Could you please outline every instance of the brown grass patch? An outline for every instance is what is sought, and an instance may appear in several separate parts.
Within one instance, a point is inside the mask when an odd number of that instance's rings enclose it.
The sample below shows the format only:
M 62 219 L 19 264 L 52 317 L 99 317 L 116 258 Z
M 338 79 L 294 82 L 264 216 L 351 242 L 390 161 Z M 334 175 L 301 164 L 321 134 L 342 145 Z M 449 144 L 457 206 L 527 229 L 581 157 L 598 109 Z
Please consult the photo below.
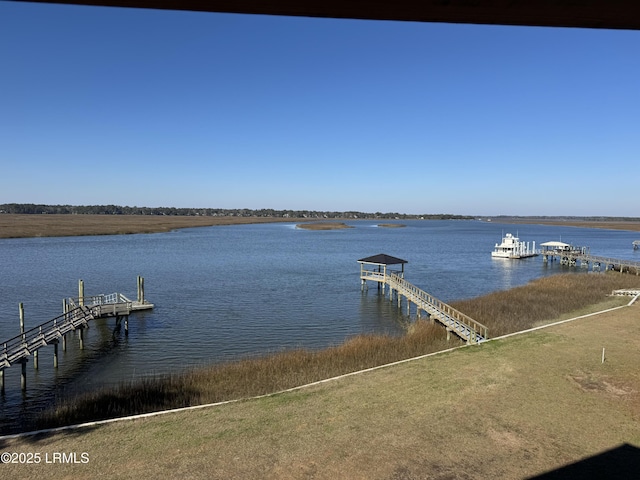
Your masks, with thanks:
M 446 333 L 438 326 L 425 321 L 418 321 L 412 327 L 410 332 L 400 337 L 373 335 L 357 336 L 340 345 L 319 351 L 300 349 L 197 369 L 177 375 L 160 376 L 101 390 L 66 401 L 37 420 L 36 428 L 43 428 L 150 412 L 165 409 L 182 407 L 250 397 L 274 392 L 332 377 L 440 350 L 452 346 L 446 340 Z
M 318 231 L 331 230 L 344 229 L 353 228 L 353 227 L 341 222 L 314 222 L 312 223 L 305 223 L 296 225 L 296 228 L 300 228 L 308 230 L 320 230 Z
M 588 306 L 605 302 L 614 289 L 637 288 L 640 284 L 640 277 L 634 275 L 614 273 L 590 274 L 564 274 L 541 278 L 523 286 L 504 291 L 495 292 L 485 296 L 451 303 L 453 307 L 463 312 L 488 327 L 490 338 L 527 329 L 559 319 L 569 314 L 573 316 L 590 312 Z M 609 299 L 611 307 L 629 302 L 629 297 L 615 297 Z
M 640 231 L 640 222 L 636 221 L 602 221 L 558 220 L 552 220 L 531 219 L 527 220 L 500 220 L 505 223 L 520 224 L 536 224 L 556 226 L 567 226 L 587 228 L 596 228 L 617 230 Z
M 32 215 L 0 214 L 0 238 L 48 237 L 57 236 L 72 236 L 126 234 L 167 232 L 175 229 L 208 226 L 301 221 L 298 219 L 292 219 L 261 217 L 217 217 L 195 216 L 129 215 Z

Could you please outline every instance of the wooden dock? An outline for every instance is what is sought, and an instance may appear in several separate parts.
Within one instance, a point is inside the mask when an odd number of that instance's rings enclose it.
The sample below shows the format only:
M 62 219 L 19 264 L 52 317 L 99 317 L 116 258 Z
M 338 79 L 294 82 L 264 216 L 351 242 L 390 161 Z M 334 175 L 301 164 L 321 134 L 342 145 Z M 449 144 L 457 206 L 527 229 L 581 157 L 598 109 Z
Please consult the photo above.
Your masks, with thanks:
M 432 319 L 443 325 L 447 330 L 447 339 L 452 332 L 469 344 L 480 343 L 488 339 L 488 331 L 487 327 L 438 299 L 404 279 L 404 265 L 406 261 L 382 254 L 358 260 L 361 265 L 361 272 L 360 276 L 363 288 L 366 288 L 366 281 L 376 281 L 384 294 L 387 286 L 389 290 L 389 299 L 394 300 L 394 293 L 400 308 L 403 296 L 406 300 L 408 312 L 412 303 L 416 305 L 418 316 L 424 311 Z M 391 271 L 386 266 L 401 263 L 403 267 L 402 271 Z M 373 270 L 366 268 L 373 265 Z
M 19 304 L 20 318 L 20 334 L 1 343 L 0 344 L 0 392 L 4 392 L 4 370 L 16 364 L 21 364 L 22 368 L 21 385 L 22 389 L 26 390 L 26 367 L 29 357 L 33 357 L 34 368 L 38 369 L 39 355 L 39 349 L 52 344 L 54 348 L 54 355 L 53 360 L 54 368 L 58 368 L 58 346 L 61 342 L 64 351 L 66 348 L 67 340 L 66 336 L 69 332 L 77 331 L 79 335 L 79 348 L 84 349 L 84 329 L 88 328 L 90 321 L 98 318 L 115 317 L 118 329 L 124 319 L 125 335 L 128 334 L 128 315 L 135 311 L 152 309 L 154 305 L 144 300 L 144 278 L 138 276 L 138 293 L 137 300 L 133 301 L 120 293 L 115 293 L 106 295 L 84 296 L 84 282 L 79 280 L 79 297 L 63 299 L 63 314 L 28 330 L 24 329 L 24 311 L 23 304 Z
M 565 251 L 548 250 L 541 252 L 544 262 L 559 260 L 561 265 L 574 266 L 580 266 L 587 269 L 590 268 L 594 271 L 617 271 L 621 273 L 631 273 L 636 275 L 640 275 L 640 261 L 624 260 L 601 256 L 591 255 L 587 249 L 574 249 Z

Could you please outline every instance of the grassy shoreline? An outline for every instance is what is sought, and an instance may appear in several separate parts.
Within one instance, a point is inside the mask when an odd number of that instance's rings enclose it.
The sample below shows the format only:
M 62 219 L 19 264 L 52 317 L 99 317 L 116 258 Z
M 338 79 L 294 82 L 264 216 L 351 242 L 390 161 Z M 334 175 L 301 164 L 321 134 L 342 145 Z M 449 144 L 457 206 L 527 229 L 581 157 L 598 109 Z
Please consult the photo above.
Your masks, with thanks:
M 296 350 L 224 364 L 201 368 L 180 374 L 146 379 L 139 382 L 123 384 L 67 400 L 40 418 L 34 428 L 45 428 L 174 408 L 252 397 L 282 390 L 351 372 L 443 350 L 455 346 L 458 340 L 446 341 L 445 329 L 425 321 L 414 322 L 407 335 L 399 337 L 364 335 L 347 340 L 344 344 L 318 351 Z M 637 276 L 610 274 L 563 274 L 536 280 L 525 286 L 451 304 L 487 326 L 492 337 L 523 330 L 553 321 L 572 312 L 583 311 L 596 304 L 619 305 L 629 301 L 625 298 L 606 298 L 612 290 L 622 288 L 638 288 L 640 281 Z
M 132 215 L 37 215 L 0 214 L 0 238 L 56 237 L 61 236 L 112 235 L 168 232 L 176 229 L 198 227 L 282 222 L 287 223 L 305 221 L 305 219 L 261 217 L 231 217 Z
M 210 408 L 170 413 L 162 416 L 29 437 L 0 440 L 0 450 L 20 454 L 35 452 L 50 459 L 55 452 L 87 453 L 87 463 L 9 463 L 0 466 L 6 478 L 110 478 L 131 479 L 164 477 L 201 479 L 234 478 L 296 479 L 303 478 L 332 479 L 339 478 L 395 480 L 424 478 L 477 480 L 491 478 L 517 480 L 554 472 L 553 478 L 633 478 L 637 473 L 637 453 L 640 449 L 640 379 L 637 367 L 640 362 L 640 304 L 539 331 L 397 365 L 287 393 Z M 602 346 L 607 346 L 606 362 L 601 362 Z M 633 458 L 610 454 L 630 452 Z
M 280 222 L 291 223 L 305 222 L 299 227 L 311 229 L 323 229 L 311 227 L 311 220 L 302 218 L 256 217 L 173 216 L 143 215 L 96 215 L 84 214 L 80 215 L 30 214 L 0 214 L 0 238 L 16 238 L 128 234 L 168 232 L 175 229 L 196 227 Z M 537 224 L 626 230 L 640 232 L 640 222 L 553 220 L 504 220 L 505 223 L 524 224 Z M 330 225 L 338 224 L 326 222 Z M 394 226 L 397 224 L 383 225 Z

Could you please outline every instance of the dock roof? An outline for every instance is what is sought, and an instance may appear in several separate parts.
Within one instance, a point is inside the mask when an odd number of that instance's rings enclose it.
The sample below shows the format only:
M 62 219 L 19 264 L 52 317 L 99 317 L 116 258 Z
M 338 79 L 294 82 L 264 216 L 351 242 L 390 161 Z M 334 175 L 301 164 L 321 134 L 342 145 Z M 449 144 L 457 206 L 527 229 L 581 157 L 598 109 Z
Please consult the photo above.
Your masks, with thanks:
M 540 246 L 545 247 L 555 247 L 562 248 L 569 247 L 572 245 L 557 241 L 548 241 L 550 242 L 541 243 Z
M 408 263 L 408 261 L 395 257 L 385 254 L 379 254 L 368 257 L 358 260 L 359 263 L 368 263 L 386 265 L 400 264 L 404 264 Z

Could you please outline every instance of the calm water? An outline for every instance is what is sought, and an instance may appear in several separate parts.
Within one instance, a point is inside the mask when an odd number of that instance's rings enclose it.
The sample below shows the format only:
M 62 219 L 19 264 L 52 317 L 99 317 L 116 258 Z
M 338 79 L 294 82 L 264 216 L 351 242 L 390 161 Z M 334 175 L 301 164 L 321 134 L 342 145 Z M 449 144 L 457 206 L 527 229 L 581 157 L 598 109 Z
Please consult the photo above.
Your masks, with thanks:
M 155 305 L 154 310 L 131 315 L 129 337 L 113 333 L 114 318 L 93 322 L 85 338 L 86 348 L 81 352 L 71 337 L 66 352 L 60 351 L 60 368 L 52 368 L 53 347 L 40 350 L 40 369 L 28 365 L 28 389 L 25 395 L 20 390 L 20 367 L 14 366 L 6 371 L 6 393 L 0 400 L 0 432 L 13 428 L 23 419 L 51 404 L 54 398 L 149 375 L 295 347 L 322 348 L 361 333 L 402 333 L 402 315 L 390 302 L 381 301 L 375 288 L 361 293 L 357 259 L 383 252 L 407 260 L 405 278 L 444 301 L 468 298 L 520 285 L 538 277 L 569 270 L 556 264 L 546 266 L 539 257 L 517 261 L 491 259 L 490 252 L 505 232 L 518 233 L 522 240 L 539 243 L 554 240 L 591 247 L 591 254 L 640 260 L 640 251 L 632 251 L 631 242 L 640 236 L 637 232 L 530 225 L 505 225 L 475 221 L 404 221 L 406 228 L 377 228 L 376 222 L 362 221 L 349 223 L 356 228 L 331 231 L 305 231 L 292 224 L 268 224 L 185 229 L 169 233 L 144 235 L 17 239 L 0 240 L 0 341 L 19 334 L 18 303 L 24 302 L 27 329 L 61 314 L 63 297 L 77 296 L 79 278 L 84 280 L 86 295 L 120 292 L 135 299 L 137 274 L 145 277 L 145 297 Z

